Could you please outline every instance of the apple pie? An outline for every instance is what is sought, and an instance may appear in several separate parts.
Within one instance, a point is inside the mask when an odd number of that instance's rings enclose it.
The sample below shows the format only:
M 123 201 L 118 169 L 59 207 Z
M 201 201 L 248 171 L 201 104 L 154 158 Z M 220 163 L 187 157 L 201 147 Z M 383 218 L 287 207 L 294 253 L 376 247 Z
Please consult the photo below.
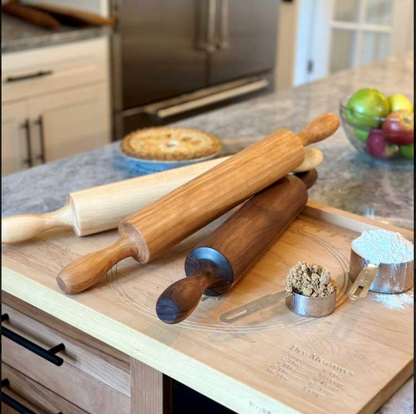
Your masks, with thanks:
M 183 161 L 206 157 L 219 153 L 221 149 L 221 145 L 217 137 L 208 133 L 194 129 L 175 127 L 156 127 L 138 130 L 127 135 L 123 140 L 121 144 L 121 148 L 122 152 L 131 157 L 149 160 L 172 161 Z

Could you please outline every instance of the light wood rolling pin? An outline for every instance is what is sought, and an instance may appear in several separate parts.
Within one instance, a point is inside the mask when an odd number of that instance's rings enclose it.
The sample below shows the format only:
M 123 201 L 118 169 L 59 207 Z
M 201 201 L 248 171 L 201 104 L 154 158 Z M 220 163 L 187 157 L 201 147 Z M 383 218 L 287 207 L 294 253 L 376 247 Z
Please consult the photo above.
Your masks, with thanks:
M 318 177 L 315 169 L 297 176 L 287 176 L 255 195 L 227 220 L 189 253 L 185 261 L 185 272 L 187 277 L 179 280 L 168 287 L 160 296 L 156 305 L 156 312 L 160 320 L 169 324 L 176 324 L 187 318 L 195 309 L 199 303 L 203 294 L 214 296 L 222 295 L 232 289 L 235 284 L 241 280 L 250 268 L 262 255 L 266 250 L 286 229 L 306 205 L 308 197 L 307 189 L 313 185 Z
M 77 236 L 85 236 L 116 228 L 121 220 L 172 191 L 182 185 L 219 164 L 229 157 L 216 159 L 171 170 L 112 183 L 68 194 L 67 199 L 67 204 L 59 210 L 43 214 L 23 214 L 9 217 L 2 220 L 2 244 L 13 244 L 27 241 L 50 229 L 59 228 L 72 228 Z M 317 148 L 305 148 L 305 159 L 301 166 L 297 168 L 292 172 L 303 172 L 316 168 L 323 160 L 322 154 Z
M 313 143 L 318 142 L 332 135 L 339 127 L 338 117 L 333 114 L 325 114 L 315 119 L 297 135 L 288 130 L 280 130 L 275 132 L 235 155 L 203 174 L 121 221 L 119 225 L 119 238 L 114 244 L 103 250 L 89 254 L 71 263 L 60 272 L 57 278 L 57 282 L 62 291 L 68 294 L 76 294 L 89 288 L 99 281 L 103 275 L 117 263 L 126 258 L 132 257 L 140 263 L 145 264 L 159 256 L 176 244 L 261 190 L 267 187 L 301 165 L 304 159 L 304 146 Z

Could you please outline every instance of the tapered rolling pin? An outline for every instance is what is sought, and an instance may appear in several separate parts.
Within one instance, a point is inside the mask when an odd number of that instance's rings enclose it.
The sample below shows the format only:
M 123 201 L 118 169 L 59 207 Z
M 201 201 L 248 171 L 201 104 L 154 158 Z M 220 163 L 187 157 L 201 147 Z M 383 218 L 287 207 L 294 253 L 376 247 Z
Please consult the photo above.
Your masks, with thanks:
M 128 257 L 132 257 L 140 263 L 145 264 L 159 256 L 176 244 L 256 193 L 267 187 L 301 165 L 304 159 L 304 146 L 325 139 L 334 133 L 339 125 L 338 117 L 333 114 L 325 114 L 315 119 L 297 135 L 287 129 L 277 131 L 228 159 L 215 167 L 123 220 L 119 224 L 119 238 L 114 244 L 103 250 L 84 256 L 71 263 L 60 272 L 57 278 L 57 282 L 62 291 L 68 294 L 75 294 L 83 291 L 97 283 L 106 272 L 117 263 Z
M 116 228 L 121 220 L 135 212 L 224 161 L 229 157 L 221 158 L 172 170 L 125 180 L 88 189 L 68 194 L 66 205 L 57 211 L 43 214 L 23 214 L 9 217 L 2 220 L 2 244 L 13 244 L 27 241 L 48 230 L 55 228 L 72 228 L 77 236 L 85 236 Z M 297 167 L 293 172 L 302 172 L 315 168 L 321 163 L 323 158 L 322 154 L 317 148 L 305 148 L 305 159 L 301 166 Z
M 183 321 L 195 310 L 204 292 L 208 295 L 218 296 L 228 292 L 244 276 L 251 266 L 255 263 L 278 236 L 282 234 L 305 206 L 308 198 L 307 189 L 314 184 L 317 178 L 316 169 L 298 176 L 287 176 L 256 195 L 248 201 L 235 213 L 194 249 L 187 257 L 185 263 L 185 272 L 187 277 L 174 283 L 165 290 L 158 299 L 156 306 L 156 313 L 163 322 L 173 324 Z
M 21 19 L 40 27 L 44 27 L 50 29 L 56 29 L 61 26 L 59 21 L 49 14 L 35 9 L 31 7 L 29 7 L 19 4 L 19 2 L 12 0 L 5 4 L 2 4 L 2 12 L 4 12 Z
M 59 210 L 43 214 L 25 214 L 9 217 L 2 220 L 2 244 L 13 244 L 28 240 L 48 230 L 59 227 L 72 228 L 77 236 L 84 236 L 115 228 L 122 219 L 149 204 L 215 166 L 227 158 L 220 158 L 171 170 L 121 181 L 67 194 L 67 204 Z

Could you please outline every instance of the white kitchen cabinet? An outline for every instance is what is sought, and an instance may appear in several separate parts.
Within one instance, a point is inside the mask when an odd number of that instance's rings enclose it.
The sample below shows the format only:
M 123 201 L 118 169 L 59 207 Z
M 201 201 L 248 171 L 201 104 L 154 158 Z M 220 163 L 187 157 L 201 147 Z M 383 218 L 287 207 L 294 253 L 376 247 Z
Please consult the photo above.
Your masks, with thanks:
M 35 97 L 62 90 L 68 90 L 76 87 L 85 86 L 101 82 L 109 82 L 109 49 L 108 38 L 102 37 L 96 39 L 86 40 L 59 45 L 2 54 L 2 69 L 1 73 L 2 85 L 2 103 Z
M 104 98 L 108 92 L 106 84 L 101 84 L 46 96 L 32 101 L 30 107 L 31 119 L 35 120 L 33 124 L 34 128 L 33 136 L 35 143 L 40 143 L 39 147 L 35 148 L 35 158 L 43 158 L 45 163 L 93 149 L 109 142 L 110 138 L 110 115 L 109 100 Z
M 33 166 L 93 149 L 111 141 L 111 121 L 108 40 L 106 37 L 56 46 L 4 54 L 2 60 L 2 176 Z
M 28 146 L 29 134 L 29 114 L 27 102 L 19 102 L 21 103 L 3 104 L 2 109 L 1 150 L 2 148 L 2 175 L 6 175 L 29 167 L 32 159 Z

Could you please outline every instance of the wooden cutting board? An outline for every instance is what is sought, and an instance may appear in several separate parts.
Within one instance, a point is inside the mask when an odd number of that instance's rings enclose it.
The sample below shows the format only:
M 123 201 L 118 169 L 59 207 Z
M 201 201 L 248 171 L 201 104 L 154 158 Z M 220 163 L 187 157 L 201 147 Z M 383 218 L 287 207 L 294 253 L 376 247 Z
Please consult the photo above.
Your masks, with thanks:
M 365 301 L 353 302 L 346 297 L 350 243 L 361 231 L 380 227 L 398 231 L 393 227 L 309 202 L 308 206 L 289 229 L 231 292 L 218 298 L 205 298 L 188 320 L 176 325 L 167 325 L 159 321 L 155 313 L 155 303 L 161 292 L 169 285 L 184 276 L 183 264 L 187 253 L 226 218 L 221 218 L 178 245 L 167 255 L 141 268 L 132 258 L 120 263 L 93 290 L 71 297 L 63 295 L 55 283 L 55 277 L 63 267 L 81 255 L 103 248 L 117 238 L 117 232 L 113 231 L 81 239 L 68 232 L 51 232 L 34 241 L 17 246 L 3 247 L 3 290 L 41 309 L 189 386 L 237 412 L 250 414 L 311 413 L 373 413 L 413 374 L 413 290 L 400 295 L 388 296 L 371 292 Z M 286 309 L 283 303 L 232 326 L 220 324 L 220 314 L 265 295 L 284 289 L 286 273 L 299 260 L 317 263 L 329 268 L 339 289 L 336 310 L 332 315 L 319 319 L 303 318 Z M 407 237 L 413 238 L 411 231 L 399 230 Z

